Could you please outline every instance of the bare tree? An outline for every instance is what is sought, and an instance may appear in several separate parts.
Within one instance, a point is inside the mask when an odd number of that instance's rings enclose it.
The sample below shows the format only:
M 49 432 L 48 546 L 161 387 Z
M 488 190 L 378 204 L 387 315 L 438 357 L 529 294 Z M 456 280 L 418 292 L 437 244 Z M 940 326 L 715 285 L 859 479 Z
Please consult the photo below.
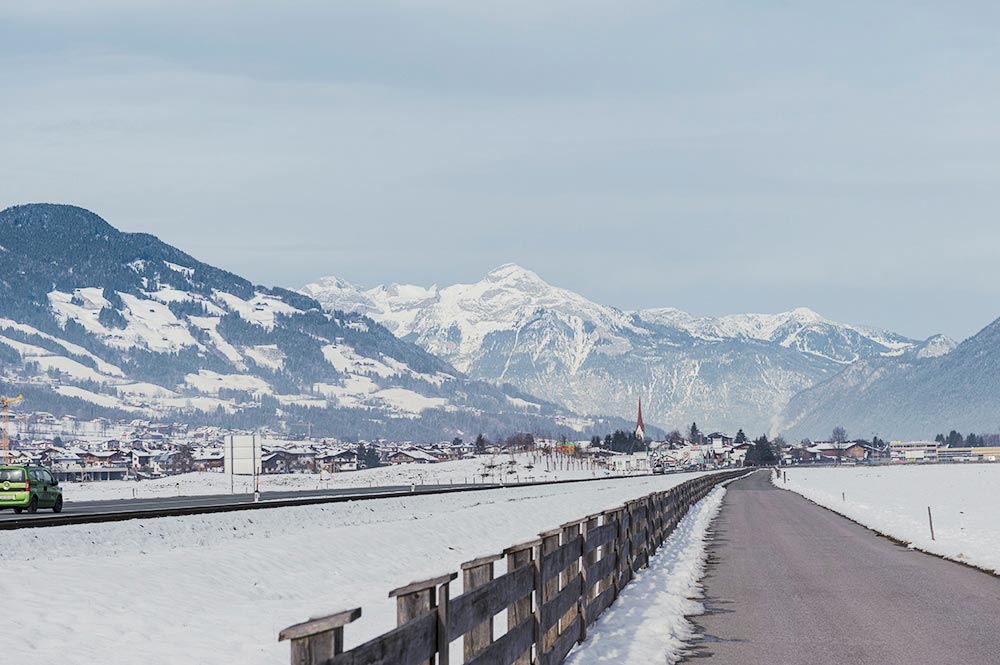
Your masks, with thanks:
M 845 428 L 841 426 L 838 426 L 833 429 L 832 436 L 832 440 L 837 443 L 844 443 L 847 439 L 847 432 Z

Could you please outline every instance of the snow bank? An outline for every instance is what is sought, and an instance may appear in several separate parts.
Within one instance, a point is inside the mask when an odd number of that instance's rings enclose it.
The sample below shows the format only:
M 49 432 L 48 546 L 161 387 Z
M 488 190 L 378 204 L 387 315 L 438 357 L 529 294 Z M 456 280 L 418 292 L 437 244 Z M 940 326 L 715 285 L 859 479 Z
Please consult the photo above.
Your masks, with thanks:
M 675 531 L 652 559 L 648 568 L 638 572 L 616 601 L 588 631 L 588 640 L 574 648 L 565 662 L 569 665 L 589 665 L 597 663 L 676 663 L 684 656 L 685 646 L 695 635 L 695 627 L 686 617 L 703 613 L 704 607 L 696 598 L 702 597 L 703 591 L 700 581 L 703 576 L 706 557 L 705 545 L 710 524 L 720 510 L 726 488 L 720 486 L 714 489 L 688 512 Z
M 1000 513 L 995 509 L 1000 485 L 1000 464 L 965 465 L 936 465 L 807 469 L 799 468 L 786 469 L 788 484 L 775 479 L 777 486 L 795 491 L 809 499 L 887 535 L 908 543 L 919 549 L 1000 573 Z M 927 513 L 928 506 L 932 509 L 936 540 L 931 540 Z
M 13 661 L 43 658 L 66 665 L 154 663 L 159 664 L 221 662 L 259 665 L 288 662 L 288 645 L 276 642 L 280 629 L 311 617 L 350 607 L 363 606 L 363 618 L 346 629 L 348 647 L 394 627 L 395 609 L 386 592 L 394 587 L 459 569 L 461 563 L 534 537 L 538 532 L 680 483 L 698 474 L 678 474 L 586 483 L 486 491 L 466 494 L 421 496 L 268 510 L 0 532 L 0 568 L 4 573 L 3 603 L 17 610 L 6 617 L 3 644 L 4 658 Z
M 604 469 L 581 468 L 578 461 L 573 468 L 546 470 L 544 458 L 520 453 L 514 457 L 515 465 L 509 465 L 510 455 L 486 456 L 433 464 L 401 464 L 351 472 L 312 474 L 270 474 L 261 476 L 261 491 L 307 490 L 431 484 L 452 484 L 480 482 L 496 483 L 501 480 L 500 470 L 514 469 L 515 473 L 502 475 L 509 481 L 524 482 L 599 478 L 607 476 Z M 230 475 L 211 472 L 195 472 L 145 481 L 106 481 L 63 484 L 67 501 L 80 501 L 227 494 L 231 491 Z M 251 493 L 253 489 L 251 477 L 235 477 L 232 487 L 236 493 Z

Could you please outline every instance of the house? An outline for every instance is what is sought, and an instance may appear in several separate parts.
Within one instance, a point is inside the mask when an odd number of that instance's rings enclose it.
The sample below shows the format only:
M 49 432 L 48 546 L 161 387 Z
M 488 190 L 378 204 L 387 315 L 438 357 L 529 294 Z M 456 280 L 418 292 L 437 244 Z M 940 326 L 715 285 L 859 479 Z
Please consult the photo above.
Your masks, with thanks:
M 275 451 L 263 454 L 261 458 L 261 471 L 266 474 L 275 473 L 285 473 L 289 471 L 294 457 L 284 450 L 275 450 Z
M 157 455 L 147 450 L 141 449 L 132 449 L 127 452 L 128 458 L 133 469 L 137 471 L 147 471 L 151 470 L 152 462 Z
M 358 459 L 356 451 L 349 449 L 333 452 L 325 453 L 316 457 L 316 463 L 319 470 L 330 472 L 357 471 L 358 467 Z
M 398 451 L 389 455 L 387 461 L 391 464 L 414 463 L 436 463 L 440 460 L 434 456 L 416 448 L 406 448 L 408 449 Z
M 225 457 L 223 449 L 201 449 L 194 453 L 192 461 L 193 468 L 197 471 L 219 471 L 223 470 Z
M 829 460 L 840 460 L 844 459 L 861 460 L 866 459 L 869 454 L 869 450 L 864 445 L 854 442 L 818 442 L 807 449 L 819 458 Z
M 734 444 L 734 438 L 726 435 L 720 432 L 715 432 L 705 437 L 706 443 L 711 446 L 713 450 L 720 451 Z

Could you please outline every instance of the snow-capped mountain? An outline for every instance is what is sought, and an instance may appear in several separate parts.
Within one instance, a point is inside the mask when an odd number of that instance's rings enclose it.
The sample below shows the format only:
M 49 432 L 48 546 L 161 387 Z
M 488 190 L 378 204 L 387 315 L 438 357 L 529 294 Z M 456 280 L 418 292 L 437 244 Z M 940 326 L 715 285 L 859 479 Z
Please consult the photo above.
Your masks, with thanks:
M 794 436 L 812 436 L 830 431 L 836 426 L 846 427 L 849 436 L 870 438 L 875 432 L 884 438 L 921 439 L 954 429 L 977 432 L 995 432 L 1000 424 L 1000 318 L 974 336 L 955 346 L 946 338 L 932 338 L 912 352 L 899 357 L 873 358 L 853 364 L 834 377 L 793 397 L 775 422 L 775 427 Z
M 184 411 L 185 418 L 243 427 L 309 424 L 314 434 L 423 440 L 466 435 L 527 431 L 560 434 L 593 425 L 601 432 L 627 423 L 585 421 L 562 408 L 519 392 L 470 379 L 446 362 L 397 337 L 381 325 L 357 313 L 325 313 L 318 302 L 299 293 L 255 285 L 242 278 L 199 261 L 149 235 L 122 233 L 91 212 L 71 206 L 35 204 L 0 211 L 0 367 L 5 394 L 26 393 L 28 408 L 91 415 L 171 416 Z
M 361 310 L 400 336 L 443 358 L 471 376 L 496 383 L 507 383 L 562 404 L 575 412 L 608 412 L 628 418 L 639 395 L 648 404 L 649 420 L 672 427 L 695 421 L 714 427 L 764 432 L 793 395 L 839 373 L 847 365 L 861 359 L 914 353 L 922 343 L 890 332 L 832 322 L 804 307 L 780 314 L 751 314 L 700 318 L 670 307 L 630 312 L 594 303 L 576 293 L 550 285 L 530 271 L 510 263 L 492 271 L 476 284 L 459 284 L 444 288 L 392 285 L 362 291 L 335 277 L 304 286 L 303 292 L 317 299 L 328 310 Z M 923 343 L 926 353 L 947 351 L 948 343 L 943 340 Z

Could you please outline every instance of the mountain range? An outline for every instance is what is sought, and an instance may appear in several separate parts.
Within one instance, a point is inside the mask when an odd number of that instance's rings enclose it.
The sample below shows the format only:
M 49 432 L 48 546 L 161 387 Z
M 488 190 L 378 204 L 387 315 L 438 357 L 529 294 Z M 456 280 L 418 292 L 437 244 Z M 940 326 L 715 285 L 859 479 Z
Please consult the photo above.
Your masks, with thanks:
M 777 431 L 790 420 L 785 410 L 795 395 L 836 378 L 852 365 L 886 359 L 920 361 L 948 354 L 956 344 L 942 335 L 919 341 L 880 329 L 833 322 L 804 307 L 778 314 L 747 314 L 702 318 L 671 308 L 626 311 L 592 302 L 577 293 L 550 285 L 529 270 L 510 263 L 496 268 L 475 284 L 458 284 L 442 288 L 395 284 L 363 290 L 338 277 L 326 277 L 301 289 L 329 310 L 357 311 L 371 317 L 400 337 L 445 360 L 472 377 L 497 384 L 511 384 L 529 393 L 540 395 L 579 413 L 610 413 L 627 418 L 641 396 L 650 421 L 678 427 L 694 421 L 731 431 L 741 427 L 751 432 Z
M 245 428 L 272 426 L 346 438 L 376 438 L 426 440 L 521 431 L 570 436 L 631 426 L 625 419 L 582 418 L 566 408 L 512 388 L 472 379 L 446 361 L 403 339 L 361 313 L 324 310 L 316 300 L 291 290 L 262 286 L 198 260 L 148 234 L 122 233 L 93 213 L 70 205 L 32 204 L 0 210 L 0 388 L 7 394 L 25 393 L 25 408 L 90 417 L 167 417 Z
M 551 436 L 585 436 L 633 426 L 636 401 L 642 398 L 648 433 L 697 422 L 705 428 L 780 433 L 789 438 L 822 437 L 838 424 L 857 437 L 922 438 L 953 428 L 983 432 L 1000 429 L 1000 320 L 958 345 L 943 335 L 919 340 L 876 328 L 834 322 L 804 307 L 781 313 L 698 317 L 670 307 L 630 311 L 595 303 L 574 292 L 551 285 L 529 270 L 510 263 L 491 271 L 478 282 L 438 288 L 396 284 L 363 289 L 335 277 L 322 278 L 298 291 L 264 286 L 202 262 L 150 235 L 121 232 L 93 213 L 70 205 L 32 204 L 0 210 L 0 391 L 26 394 L 26 408 L 82 417 L 169 418 L 248 429 L 267 426 L 328 436 L 422 441 L 528 431 Z

